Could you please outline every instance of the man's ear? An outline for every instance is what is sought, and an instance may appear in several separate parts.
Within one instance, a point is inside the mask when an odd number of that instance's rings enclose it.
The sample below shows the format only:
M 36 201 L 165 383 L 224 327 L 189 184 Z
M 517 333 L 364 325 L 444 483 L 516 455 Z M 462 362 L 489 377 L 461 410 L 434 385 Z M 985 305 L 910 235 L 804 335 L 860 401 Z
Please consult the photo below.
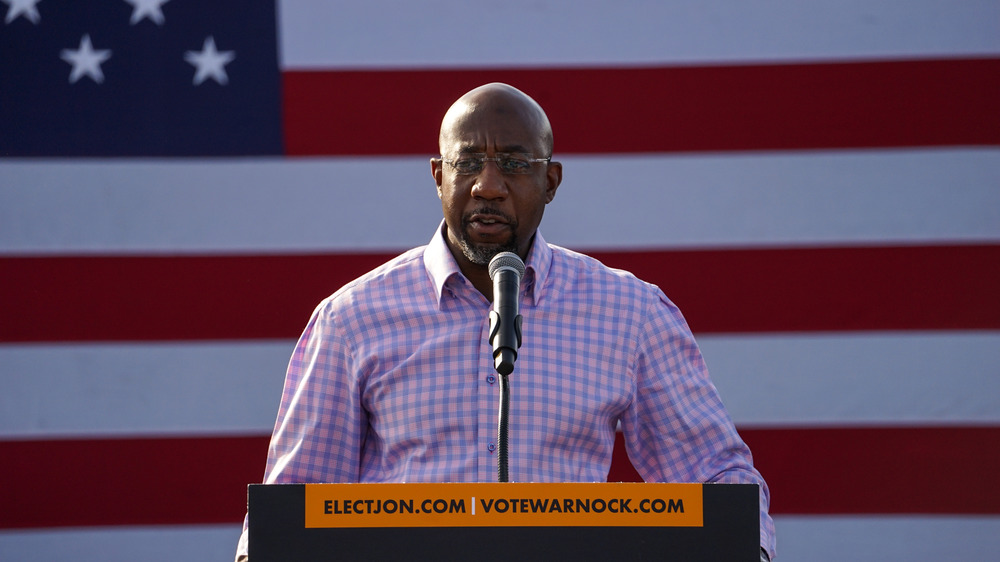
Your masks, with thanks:
M 562 180 L 562 164 L 559 162 L 549 162 L 546 173 L 547 177 L 546 199 L 546 203 L 550 203 L 554 198 L 557 190 Z
M 442 190 L 441 190 L 443 174 L 443 161 L 439 158 L 431 158 L 430 161 L 431 172 L 435 182 L 439 199 L 442 197 Z

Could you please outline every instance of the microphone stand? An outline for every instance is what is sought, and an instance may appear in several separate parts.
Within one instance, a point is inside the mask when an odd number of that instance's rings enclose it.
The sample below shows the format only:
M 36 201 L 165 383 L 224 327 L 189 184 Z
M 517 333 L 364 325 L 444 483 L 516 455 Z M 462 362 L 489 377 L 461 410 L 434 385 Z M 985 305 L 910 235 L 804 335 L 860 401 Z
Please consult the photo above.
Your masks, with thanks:
M 508 468 L 508 441 L 510 390 L 508 375 L 513 372 L 515 353 L 508 349 L 503 349 L 498 355 L 510 360 L 497 360 L 494 364 L 499 376 L 500 386 L 498 421 L 497 455 L 498 469 L 498 482 L 509 482 Z M 491 329 L 490 342 L 501 329 L 501 322 L 499 314 L 494 311 L 490 313 Z M 518 313 L 512 326 L 505 329 L 513 329 L 518 345 L 521 340 L 521 316 Z
M 502 374 L 499 376 L 500 384 L 500 392 L 498 422 L 498 452 L 497 456 L 498 468 L 498 482 L 509 482 L 508 469 L 508 435 L 509 397 L 510 397 L 508 376 Z
M 497 455 L 498 469 L 498 482 L 508 482 L 508 425 L 510 393 L 508 375 L 513 372 L 518 349 L 521 344 L 521 328 L 522 318 L 518 311 L 519 285 L 525 270 L 523 262 L 520 257 L 511 252 L 501 252 L 492 258 L 489 267 L 490 276 L 494 284 L 494 308 L 489 314 L 490 324 L 489 342 L 493 345 L 494 365 L 495 369 L 500 376 L 500 395 L 498 421 L 498 451 Z

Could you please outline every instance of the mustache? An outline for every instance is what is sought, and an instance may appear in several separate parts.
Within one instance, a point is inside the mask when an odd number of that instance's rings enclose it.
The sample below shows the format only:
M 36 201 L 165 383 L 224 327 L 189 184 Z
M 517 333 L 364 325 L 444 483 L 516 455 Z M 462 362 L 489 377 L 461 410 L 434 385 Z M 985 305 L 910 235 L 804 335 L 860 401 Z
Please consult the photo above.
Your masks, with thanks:
M 513 217 L 494 207 L 490 206 L 480 206 L 468 212 L 464 213 L 462 217 L 463 223 L 467 223 L 471 222 L 473 216 L 479 215 L 482 216 L 494 216 L 500 218 L 504 222 L 513 226 L 516 225 L 516 221 Z

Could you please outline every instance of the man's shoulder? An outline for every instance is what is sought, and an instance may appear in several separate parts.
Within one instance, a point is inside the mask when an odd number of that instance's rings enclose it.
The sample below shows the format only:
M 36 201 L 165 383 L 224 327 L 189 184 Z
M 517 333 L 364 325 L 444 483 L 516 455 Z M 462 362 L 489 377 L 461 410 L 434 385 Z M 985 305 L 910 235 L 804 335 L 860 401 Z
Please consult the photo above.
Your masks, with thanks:
M 568 298 L 572 301 L 588 303 L 591 307 L 613 309 L 620 318 L 639 323 L 651 321 L 673 325 L 684 322 L 682 313 L 658 285 L 642 280 L 630 271 L 609 266 L 596 257 L 555 246 L 553 250 L 553 263 L 550 275 L 550 286 L 558 298 Z
M 553 255 L 553 264 L 552 273 L 558 276 L 566 276 L 574 280 L 574 284 L 585 283 L 591 283 L 596 285 L 628 291 L 633 291 L 638 294 L 652 296 L 663 293 L 658 287 L 637 277 L 634 273 L 626 270 L 609 266 L 599 259 L 590 255 L 555 245 L 549 244 Z
M 409 250 L 385 262 L 342 286 L 335 292 L 324 300 L 325 304 L 346 300 L 355 302 L 360 299 L 377 297 L 384 292 L 409 288 L 413 288 L 420 279 L 427 279 L 427 274 L 423 261 L 424 245 Z

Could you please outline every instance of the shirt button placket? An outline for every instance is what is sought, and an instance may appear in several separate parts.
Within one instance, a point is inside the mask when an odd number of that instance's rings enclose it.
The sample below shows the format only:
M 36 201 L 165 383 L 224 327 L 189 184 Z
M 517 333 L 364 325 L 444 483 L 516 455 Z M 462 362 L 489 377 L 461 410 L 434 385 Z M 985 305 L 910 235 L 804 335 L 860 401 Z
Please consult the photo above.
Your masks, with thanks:
M 497 413 L 499 394 L 498 378 L 493 369 L 492 352 L 492 346 L 487 342 L 489 325 L 488 314 L 484 314 L 480 344 L 480 365 L 478 391 L 478 427 L 477 436 L 478 480 L 486 482 L 491 482 L 497 479 L 496 451 L 497 445 Z

